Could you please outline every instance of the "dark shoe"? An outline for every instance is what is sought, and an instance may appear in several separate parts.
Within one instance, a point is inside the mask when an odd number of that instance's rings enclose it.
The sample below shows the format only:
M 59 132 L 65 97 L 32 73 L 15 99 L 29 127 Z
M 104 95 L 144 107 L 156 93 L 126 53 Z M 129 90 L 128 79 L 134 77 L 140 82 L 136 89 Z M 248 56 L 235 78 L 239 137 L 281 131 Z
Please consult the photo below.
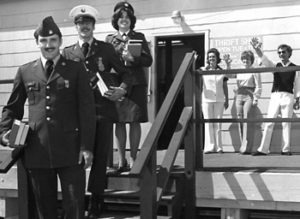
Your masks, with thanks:
M 239 152 L 239 154 L 244 155 L 248 155 L 252 153 L 246 151 L 244 152 Z
M 211 154 L 216 152 L 214 151 L 205 151 L 202 153 L 207 154 Z
M 122 166 L 118 165 L 120 166 L 117 168 L 117 172 L 119 173 L 126 172 L 130 171 L 130 168 L 129 168 L 127 160 L 125 158 L 125 161 L 123 165 Z
M 291 156 L 293 154 L 289 151 L 287 152 L 281 152 L 281 155 Z
M 87 217 L 84 219 L 97 219 L 101 216 L 96 214 L 95 214 L 91 212 L 89 212 Z
M 268 154 L 261 152 L 257 151 L 253 153 L 252 156 L 265 156 Z
M 88 208 L 88 213 L 86 219 L 96 219 L 100 217 L 102 211 L 101 206 L 102 208 L 101 203 L 103 203 L 103 201 L 101 199 L 99 194 L 96 194 L 92 193 L 90 197 Z

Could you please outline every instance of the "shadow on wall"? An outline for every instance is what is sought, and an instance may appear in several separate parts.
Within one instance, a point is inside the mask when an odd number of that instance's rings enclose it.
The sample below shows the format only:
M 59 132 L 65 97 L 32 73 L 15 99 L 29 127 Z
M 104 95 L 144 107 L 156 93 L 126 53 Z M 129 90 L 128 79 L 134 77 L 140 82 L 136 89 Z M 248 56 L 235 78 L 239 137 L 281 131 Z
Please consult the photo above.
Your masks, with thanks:
M 255 150 L 259 147 L 262 135 L 262 122 L 258 122 L 260 123 L 249 123 L 248 126 L 247 136 L 248 143 L 247 147 L 250 148 L 252 152 L 257 151 Z M 241 146 L 241 142 L 238 131 L 238 123 L 233 123 L 229 126 L 229 130 L 230 136 L 232 140 L 232 145 L 234 148 L 235 152 L 239 152 L 240 146 Z M 262 112 L 260 110 L 258 106 L 253 106 L 250 111 L 248 117 L 249 119 L 254 118 L 260 119 L 263 118 Z M 237 116 L 235 104 L 236 101 L 234 97 L 234 101 L 232 105 L 231 112 L 232 118 L 237 118 Z

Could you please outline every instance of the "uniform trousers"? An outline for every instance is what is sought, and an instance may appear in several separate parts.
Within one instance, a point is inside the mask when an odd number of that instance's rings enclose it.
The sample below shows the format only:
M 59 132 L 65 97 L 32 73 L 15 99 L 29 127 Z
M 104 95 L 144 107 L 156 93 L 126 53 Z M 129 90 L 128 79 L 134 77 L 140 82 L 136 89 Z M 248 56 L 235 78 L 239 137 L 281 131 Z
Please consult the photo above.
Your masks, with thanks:
M 85 171 L 82 165 L 76 165 L 74 166 L 50 169 L 28 169 L 28 174 L 34 197 L 36 210 L 37 210 L 37 219 L 58 219 L 58 207 L 57 194 L 58 188 L 57 181 L 58 183 L 57 175 L 60 179 L 63 201 L 64 219 L 84 219 L 84 210 L 85 184 Z
M 107 184 L 106 171 L 108 155 L 110 150 L 113 146 L 113 122 L 105 118 L 97 118 L 96 135 L 96 139 L 94 151 L 94 158 L 91 169 L 89 177 L 88 187 L 88 191 L 95 195 L 99 196 L 100 203 L 103 199 L 103 194 Z
M 276 118 L 278 115 L 280 111 L 281 113 L 282 118 L 291 118 L 293 113 L 293 111 L 294 95 L 290 93 L 286 92 L 273 92 L 271 95 L 270 101 L 268 109 L 268 118 Z M 274 126 L 274 123 L 265 123 L 262 140 L 260 146 L 257 150 L 257 151 L 265 153 L 269 153 L 269 149 L 271 141 L 272 134 Z M 290 150 L 290 139 L 291 127 L 291 123 L 287 122 L 282 122 L 282 152 L 289 152 Z
M 205 136 L 204 153 L 211 152 L 215 152 L 222 151 L 222 144 L 221 127 L 221 123 L 205 123 Z M 203 101 L 202 106 L 203 115 L 205 119 L 212 119 L 214 118 L 218 119 L 222 118 L 223 113 L 224 109 L 224 102 L 204 102 Z

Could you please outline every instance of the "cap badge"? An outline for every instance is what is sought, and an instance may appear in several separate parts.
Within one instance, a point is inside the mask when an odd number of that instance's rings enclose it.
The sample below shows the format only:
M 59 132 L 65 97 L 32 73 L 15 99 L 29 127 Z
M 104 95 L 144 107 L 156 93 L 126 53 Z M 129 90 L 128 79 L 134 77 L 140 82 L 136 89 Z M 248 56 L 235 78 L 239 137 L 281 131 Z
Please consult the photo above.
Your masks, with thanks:
M 83 13 L 85 13 L 86 9 L 85 11 L 85 8 L 82 8 L 81 11 Z
M 49 34 L 52 35 L 53 33 L 53 31 L 51 30 L 49 30 Z

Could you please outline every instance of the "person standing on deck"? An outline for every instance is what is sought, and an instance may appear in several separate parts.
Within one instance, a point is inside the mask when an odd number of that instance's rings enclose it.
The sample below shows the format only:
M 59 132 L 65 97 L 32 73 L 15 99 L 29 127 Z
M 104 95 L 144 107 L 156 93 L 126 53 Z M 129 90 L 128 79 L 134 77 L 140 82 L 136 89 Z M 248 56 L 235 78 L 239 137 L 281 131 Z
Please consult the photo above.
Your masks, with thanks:
M 237 89 L 235 91 L 235 102 L 237 114 L 237 118 L 242 119 L 247 119 L 252 107 L 257 106 L 258 100 L 260 98 L 262 90 L 261 75 L 257 73 L 248 73 L 244 74 L 236 74 Z M 244 122 L 239 124 L 239 133 L 241 144 L 239 151 L 240 154 L 251 154 L 252 148 L 252 144 L 251 144 L 253 136 L 251 136 L 249 128 L 249 123 Z M 253 68 L 253 64 L 255 59 L 252 50 L 246 50 L 241 53 L 241 60 L 244 68 L 249 69 Z M 230 66 L 229 62 L 226 66 Z
M 228 109 L 228 89 L 227 84 L 228 78 L 224 74 L 220 75 L 203 75 L 202 106 L 202 110 L 204 119 L 221 119 L 223 114 L 224 109 Z M 221 123 L 205 123 L 205 137 L 204 152 L 205 154 L 212 153 L 223 153 L 222 141 L 221 130 Z M 221 61 L 220 54 L 216 48 L 212 48 L 207 51 L 207 66 L 200 68 L 204 71 L 217 70 L 223 69 L 218 65 Z
M 298 72 L 292 71 L 290 72 L 274 72 L 273 75 L 274 76 L 271 96 L 269 105 L 267 118 L 276 118 L 280 111 L 282 118 L 292 118 L 293 112 L 293 105 L 295 109 L 299 109 L 300 85 L 300 80 Z M 261 48 L 262 44 L 257 38 L 253 38 L 250 42 L 257 54 L 261 60 L 261 64 L 266 67 L 278 67 L 297 66 L 289 60 L 292 54 L 292 48 L 288 45 L 284 44 L 278 45 L 277 52 L 279 57 L 281 61 L 275 64 L 268 59 L 263 53 Z M 259 147 L 256 152 L 251 155 L 255 156 L 268 155 L 271 141 L 274 123 L 265 123 L 262 139 Z M 290 144 L 291 123 L 287 122 L 282 122 L 282 140 L 281 155 L 292 155 Z M 293 102 L 295 97 L 295 103 Z

